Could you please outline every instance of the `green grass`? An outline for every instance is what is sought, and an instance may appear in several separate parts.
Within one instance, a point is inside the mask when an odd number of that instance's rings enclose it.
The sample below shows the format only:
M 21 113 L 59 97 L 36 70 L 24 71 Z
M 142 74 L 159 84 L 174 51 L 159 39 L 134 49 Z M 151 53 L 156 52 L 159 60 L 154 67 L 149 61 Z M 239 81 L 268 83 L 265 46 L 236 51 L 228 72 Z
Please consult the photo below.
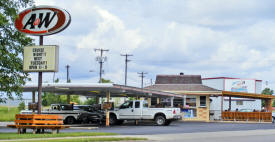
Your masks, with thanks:
M 120 138 L 107 137 L 109 138 L 83 138 L 67 139 L 60 139 L 44 140 L 39 140 L 39 142 L 87 142 L 102 141 L 132 141 L 136 140 L 134 141 L 141 140 L 148 140 L 145 138 L 134 138 L 130 137 Z M 19 142 L 23 142 L 38 141 L 36 140 L 32 140 L 24 141 L 25 140 Z
M 70 137 L 87 136 L 104 136 L 117 135 L 116 133 L 112 133 L 98 132 L 73 132 L 71 133 L 66 133 L 50 134 L 34 134 L 28 133 L 24 134 L 10 133 L 0 133 L 0 140 L 7 139 L 20 139 L 37 138 L 45 138 L 62 137 Z
M 15 114 L 18 114 L 19 112 L 17 108 L 18 107 L 10 107 L 10 109 L 8 112 L 8 107 L 4 106 L 0 106 L 0 114 L 1 118 L 0 116 L 0 121 L 14 121 L 15 119 Z

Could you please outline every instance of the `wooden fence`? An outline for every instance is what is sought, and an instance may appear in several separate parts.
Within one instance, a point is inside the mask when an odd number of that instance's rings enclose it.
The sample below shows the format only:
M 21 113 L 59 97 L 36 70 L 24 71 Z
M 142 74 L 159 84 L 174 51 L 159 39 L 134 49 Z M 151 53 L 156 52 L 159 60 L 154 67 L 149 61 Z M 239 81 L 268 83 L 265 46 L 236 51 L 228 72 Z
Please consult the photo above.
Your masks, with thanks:
M 270 112 L 222 112 L 222 120 L 235 121 L 257 121 L 262 122 L 260 121 L 268 122 L 272 122 L 272 113 Z

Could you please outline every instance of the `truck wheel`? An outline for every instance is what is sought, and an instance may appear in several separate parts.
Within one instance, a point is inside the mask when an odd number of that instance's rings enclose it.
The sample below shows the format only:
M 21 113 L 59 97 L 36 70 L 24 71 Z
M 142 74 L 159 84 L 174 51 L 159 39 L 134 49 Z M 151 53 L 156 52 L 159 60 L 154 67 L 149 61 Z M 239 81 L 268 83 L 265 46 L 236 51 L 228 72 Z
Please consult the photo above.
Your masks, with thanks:
M 75 118 L 70 116 L 71 117 L 67 117 L 65 121 L 67 125 L 68 124 L 74 124 L 75 122 Z
M 119 125 L 123 124 L 124 120 L 117 120 L 117 125 Z
M 109 120 L 109 124 L 112 125 L 116 125 L 118 121 L 115 115 L 110 115 Z
M 170 120 L 166 120 L 165 124 L 166 126 L 170 125 L 172 121 Z
M 159 116 L 156 116 L 155 121 L 155 123 L 159 126 L 165 125 L 166 121 L 165 117 L 161 115 L 157 115 Z

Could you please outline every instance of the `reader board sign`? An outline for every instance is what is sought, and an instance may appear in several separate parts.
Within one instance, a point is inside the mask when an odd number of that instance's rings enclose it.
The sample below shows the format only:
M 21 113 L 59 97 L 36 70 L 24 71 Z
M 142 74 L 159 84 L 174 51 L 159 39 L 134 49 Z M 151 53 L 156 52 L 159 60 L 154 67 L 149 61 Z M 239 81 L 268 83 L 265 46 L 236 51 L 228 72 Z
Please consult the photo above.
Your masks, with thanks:
M 59 59 L 58 61 L 59 55 L 59 47 L 55 45 L 47 45 L 43 46 L 28 46 L 24 47 L 24 58 L 23 71 L 28 72 L 56 72 L 58 71 L 58 67 Z
M 40 36 L 41 35 L 49 35 L 57 33 L 63 30 L 67 27 L 68 27 L 71 21 L 71 17 L 69 13 L 65 10 L 57 7 L 49 6 L 39 6 L 35 7 L 29 8 L 21 12 L 20 12 L 15 21 L 15 26 L 17 30 L 23 33 Z

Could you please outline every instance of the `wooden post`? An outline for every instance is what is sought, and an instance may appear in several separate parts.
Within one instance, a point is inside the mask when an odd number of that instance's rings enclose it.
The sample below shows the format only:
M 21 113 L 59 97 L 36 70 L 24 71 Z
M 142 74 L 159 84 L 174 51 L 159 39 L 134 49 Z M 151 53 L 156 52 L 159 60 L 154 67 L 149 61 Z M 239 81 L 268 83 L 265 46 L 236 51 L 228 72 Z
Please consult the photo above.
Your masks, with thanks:
M 157 98 L 157 104 L 160 104 L 160 98 Z
M 171 97 L 170 99 L 171 103 L 171 107 L 173 107 L 174 97 Z
M 34 105 L 35 101 L 35 91 L 32 91 L 32 102 Z M 34 108 L 32 114 L 35 114 L 35 110 Z
M 272 112 L 272 99 L 265 99 L 265 107 L 267 111 L 268 112 Z
M 21 134 L 21 128 L 18 128 L 17 131 L 18 134 Z
M 223 120 L 223 100 L 224 98 L 222 93 L 221 102 L 221 120 Z
M 186 95 L 184 95 L 183 100 L 183 106 L 186 107 Z
M 104 110 L 106 111 L 106 126 L 107 126 L 111 125 L 109 123 L 109 110 L 108 109 Z M 109 103 L 110 99 L 110 91 L 107 91 L 106 94 L 107 103 Z
M 147 98 L 148 106 L 149 109 L 151 106 L 151 98 Z
M 228 110 L 231 110 L 231 97 L 229 97 L 229 106 Z

